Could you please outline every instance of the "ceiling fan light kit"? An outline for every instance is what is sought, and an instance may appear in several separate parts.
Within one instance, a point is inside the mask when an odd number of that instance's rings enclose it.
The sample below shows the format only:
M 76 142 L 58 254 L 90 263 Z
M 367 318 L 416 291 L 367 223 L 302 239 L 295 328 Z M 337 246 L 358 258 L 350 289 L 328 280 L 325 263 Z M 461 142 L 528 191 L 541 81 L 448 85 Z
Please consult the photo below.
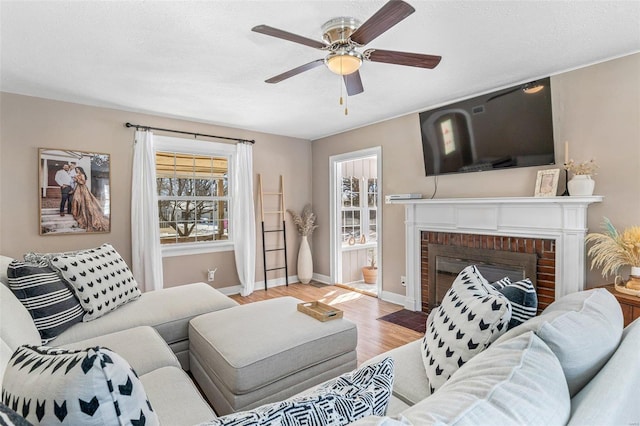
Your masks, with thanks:
M 364 23 L 353 17 L 337 17 L 326 22 L 322 25 L 323 41 L 318 41 L 265 25 L 257 25 L 252 31 L 304 45 L 329 52 L 325 57 L 295 68 L 266 80 L 267 83 L 277 83 L 318 66 L 324 63 L 331 72 L 342 76 L 348 96 L 356 95 L 364 91 L 359 71 L 364 61 L 379 62 L 431 69 L 438 65 L 441 60 L 440 56 L 384 50 L 368 49 L 362 53 L 357 50 L 397 24 L 415 11 L 412 6 L 401 0 L 390 0 Z
M 336 52 L 331 53 L 325 58 L 325 62 L 330 71 L 339 75 L 348 75 L 358 71 L 362 63 L 363 55 L 354 50 L 341 50 Z

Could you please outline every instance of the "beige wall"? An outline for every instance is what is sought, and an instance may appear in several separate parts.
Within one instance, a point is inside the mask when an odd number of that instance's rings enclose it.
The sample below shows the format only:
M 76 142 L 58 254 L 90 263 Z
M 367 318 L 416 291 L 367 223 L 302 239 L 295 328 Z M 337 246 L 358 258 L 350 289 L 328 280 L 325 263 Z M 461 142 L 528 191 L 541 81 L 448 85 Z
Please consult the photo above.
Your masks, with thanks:
M 563 161 L 564 140 L 570 143 L 570 157 L 578 161 L 595 158 L 600 166 L 596 181 L 595 193 L 605 197 L 604 203 L 589 208 L 588 224 L 591 231 L 599 231 L 602 216 L 609 217 L 618 228 L 640 224 L 640 109 L 640 53 L 630 56 L 558 75 L 552 77 L 552 96 L 557 159 Z M 428 198 L 434 191 L 435 177 L 425 177 L 417 113 L 314 141 L 312 145 L 313 157 L 313 203 L 318 215 L 321 229 L 327 230 L 329 218 L 329 181 L 328 168 L 330 156 L 375 146 L 382 146 L 382 195 L 417 192 Z M 437 198 L 507 196 L 532 196 L 537 172 L 540 168 L 532 167 L 520 169 L 444 176 L 438 178 Z M 404 224 L 404 207 L 399 205 L 383 205 L 383 291 L 401 294 L 406 293 L 400 283 L 400 275 L 405 275 Z M 313 248 L 316 253 L 329 253 L 329 233 L 323 231 L 316 235 Z M 329 256 L 315 257 L 315 272 L 330 276 Z M 605 283 L 599 273 L 595 271 L 588 274 L 587 286 L 593 286 Z M 558 185 L 564 189 L 564 181 Z
M 123 127 L 125 121 L 157 127 L 257 140 L 254 146 L 254 169 L 257 194 L 257 174 L 261 173 L 266 186 L 277 188 L 280 173 L 285 177 L 287 206 L 298 210 L 311 201 L 311 143 L 304 140 L 110 109 L 87 106 L 4 93 L 0 93 L 0 253 L 19 258 L 25 251 L 64 251 L 97 246 L 105 242 L 111 242 L 129 263 L 131 258 L 130 226 L 131 172 L 134 130 Z M 111 153 L 112 217 L 111 232 L 106 234 L 39 236 L 38 197 L 38 147 L 59 148 Z M 165 286 L 173 286 L 196 281 L 205 281 L 207 268 L 218 267 L 214 284 L 217 288 L 238 285 L 233 251 L 201 255 L 164 258 Z M 288 217 L 289 275 L 295 275 L 298 243 L 299 239 Z M 259 212 L 259 206 L 256 202 L 256 227 L 257 233 L 256 280 L 263 280 Z

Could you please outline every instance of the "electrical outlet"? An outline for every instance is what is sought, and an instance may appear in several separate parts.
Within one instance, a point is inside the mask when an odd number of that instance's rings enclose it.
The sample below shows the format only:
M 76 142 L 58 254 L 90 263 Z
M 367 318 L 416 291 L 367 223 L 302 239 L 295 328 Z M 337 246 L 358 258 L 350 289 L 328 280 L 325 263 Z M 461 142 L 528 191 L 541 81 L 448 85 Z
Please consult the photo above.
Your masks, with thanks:
M 213 269 L 208 269 L 208 273 L 207 278 L 209 282 L 213 282 L 215 279 L 215 273 L 217 270 L 217 268 Z
M 406 287 L 406 276 L 402 276 L 400 277 L 401 285 L 404 287 Z

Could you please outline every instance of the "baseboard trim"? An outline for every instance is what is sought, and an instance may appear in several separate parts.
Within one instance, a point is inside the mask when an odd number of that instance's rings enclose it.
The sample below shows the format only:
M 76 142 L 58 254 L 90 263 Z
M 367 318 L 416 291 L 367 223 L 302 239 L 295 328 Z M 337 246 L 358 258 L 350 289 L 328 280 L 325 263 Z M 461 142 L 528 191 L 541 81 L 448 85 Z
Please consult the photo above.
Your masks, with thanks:
M 231 295 L 240 294 L 242 288 L 239 284 L 234 286 L 225 287 L 221 288 L 216 289 L 227 296 Z M 267 281 L 267 288 L 272 288 L 286 285 L 286 281 L 284 277 L 280 277 L 275 279 L 271 279 Z M 254 290 L 260 290 L 264 289 L 264 281 L 256 281 L 255 284 Z M 289 276 L 288 283 L 294 283 L 299 282 L 297 275 L 295 276 Z
M 395 304 L 400 305 L 404 307 L 405 305 L 405 301 L 406 297 L 403 295 L 386 291 L 382 291 L 380 297 L 381 300 Z

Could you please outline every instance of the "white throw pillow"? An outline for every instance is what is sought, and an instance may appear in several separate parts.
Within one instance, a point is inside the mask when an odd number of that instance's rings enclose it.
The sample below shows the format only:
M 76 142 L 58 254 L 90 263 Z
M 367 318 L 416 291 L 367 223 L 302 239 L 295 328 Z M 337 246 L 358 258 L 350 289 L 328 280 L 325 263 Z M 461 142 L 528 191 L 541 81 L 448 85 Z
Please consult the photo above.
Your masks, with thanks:
M 421 347 L 424 364 L 432 393 L 442 386 L 454 372 L 477 354 L 481 352 L 506 331 L 511 317 L 511 306 L 508 300 L 485 280 L 475 266 L 469 266 L 461 271 L 437 308 L 430 315 L 431 321 L 424 336 Z
M 612 294 L 605 289 L 593 289 L 569 294 L 552 303 L 538 316 L 510 330 L 497 341 L 504 341 L 529 331 L 533 331 L 549 346 L 561 363 L 572 397 L 589 382 L 608 360 L 615 351 L 621 339 L 623 327 L 623 318 L 620 305 Z
M 100 247 L 80 252 L 74 255 L 59 255 L 50 259 L 51 264 L 73 288 L 85 312 L 83 318 L 85 322 L 93 320 L 113 310 L 122 305 L 140 297 L 141 293 L 135 280 L 125 261 L 110 244 L 105 244 Z
M 208 426 L 274 426 L 278 425 L 297 426 L 337 426 L 346 425 L 366 416 L 375 415 L 381 416 L 385 415 L 392 391 L 394 370 L 393 359 L 388 357 L 377 363 L 364 366 L 352 372 L 344 374 L 317 387 L 312 392 L 293 397 L 281 402 L 264 405 L 249 411 L 235 413 L 201 424 Z
M 142 384 L 129 364 L 117 354 L 105 348 L 96 347 L 83 350 L 69 350 L 23 345 L 15 351 L 6 369 L 2 385 L 2 402 L 34 424 L 42 424 L 53 425 L 58 424 L 92 426 L 131 424 L 159 425 L 159 421 L 149 402 Z
M 458 426 L 501 425 L 565 425 L 570 416 L 571 404 L 567 385 L 559 362 L 547 345 L 533 333 L 529 332 L 513 339 L 500 343 L 495 343 L 488 349 L 475 357 L 453 374 L 450 380 L 434 394 L 402 412 L 400 419 L 414 425 L 454 425 Z

